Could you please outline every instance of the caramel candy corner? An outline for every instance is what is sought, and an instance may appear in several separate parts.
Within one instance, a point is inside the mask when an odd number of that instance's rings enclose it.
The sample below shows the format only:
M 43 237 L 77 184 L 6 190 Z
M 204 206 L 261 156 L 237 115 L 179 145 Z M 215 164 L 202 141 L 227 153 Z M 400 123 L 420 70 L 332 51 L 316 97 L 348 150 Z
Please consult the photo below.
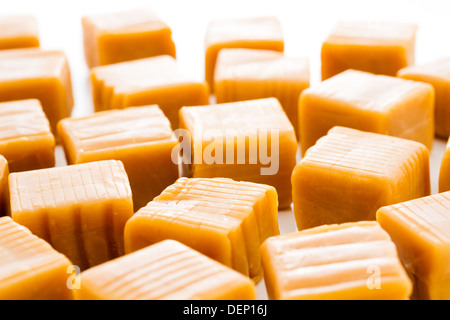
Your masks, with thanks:
M 294 212 L 298 228 L 300 230 L 324 224 L 340 223 L 364 220 L 375 220 L 377 211 L 380 207 L 429 195 L 430 191 L 429 152 L 425 146 L 414 141 L 342 127 L 334 127 L 311 148 L 297 165 L 292 174 Z
M 69 259 L 52 248 L 48 243 L 32 234 L 28 229 L 12 220 L 11 217 L 0 217 L 0 300 L 69 300 L 73 299 L 73 290 L 68 285 L 68 280 L 72 264 Z
M 34 16 L 20 15 L 9 15 L 7 16 L 0 16 L 0 50 L 9 49 L 40 47 L 38 24 Z
M 172 39 L 172 32 L 168 25 L 159 18 L 156 13 L 151 10 L 143 8 L 142 9 L 111 13 L 94 15 L 82 17 L 82 22 L 84 45 L 85 58 L 89 68 L 126 61 L 166 54 L 176 58 L 176 50 L 175 45 Z
M 438 191 L 441 192 L 450 191 L 450 137 L 447 142 L 446 148 L 444 152 L 440 167 L 438 181 Z
M 318 139 L 334 126 L 341 126 L 413 140 L 422 143 L 431 150 L 434 139 L 434 89 L 430 84 L 393 77 L 354 70 L 347 70 L 333 77 L 306 89 L 302 92 L 299 102 L 299 122 L 301 151 L 303 155 Z
M 397 71 L 415 62 L 415 43 L 416 39 L 417 25 L 406 23 L 398 23 L 379 21 L 344 21 L 336 24 L 322 45 L 321 52 L 321 64 L 322 80 L 325 80 L 348 69 L 354 69 L 383 75 L 395 76 Z
M 450 281 L 449 277 L 450 269 L 448 262 L 450 258 L 450 222 L 448 211 L 450 204 L 450 192 L 444 192 L 380 208 L 377 213 L 377 220 L 380 224 L 390 235 L 397 246 L 400 258 L 414 283 L 414 290 L 412 298 L 423 300 L 429 299 L 436 300 L 450 300 Z
M 123 165 L 120 161 L 108 160 L 67 166 L 13 173 L 9 174 L 11 217 L 17 222 L 26 227 L 34 234 L 50 243 L 56 250 L 64 254 L 76 265 L 82 270 L 119 256 L 123 254 L 123 229 L 126 222 L 134 213 L 130 185 Z
M 288 234 L 272 237 L 266 240 L 261 247 L 262 260 L 266 287 L 269 298 L 275 300 L 283 299 L 300 300 L 404 300 L 409 299 L 412 291 L 412 284 L 399 259 L 395 245 L 385 231 L 374 221 L 362 221 L 335 225 L 326 225 Z
M 224 48 L 243 48 L 264 49 L 284 52 L 284 40 L 282 28 L 278 19 L 273 16 L 266 16 L 264 17 L 234 18 L 218 19 L 210 21 L 207 27 L 205 38 L 205 79 L 211 91 L 214 92 L 214 74 L 217 56 L 220 50 Z
M 133 197 L 133 202 L 135 211 L 150 201 L 178 178 L 178 165 L 171 159 L 173 150 L 179 145 L 171 128 L 169 121 L 157 105 L 151 106 L 130 107 L 119 110 L 100 111 L 88 116 L 76 118 L 67 118 L 60 121 L 58 125 L 58 131 L 68 164 L 76 164 L 109 159 L 119 160 L 123 163 L 129 179 Z
M 8 185 L 9 169 L 8 162 L 4 156 L 0 154 L 0 217 L 10 215 L 9 201 L 9 183 Z
M 92 268 L 81 273 L 81 281 L 82 285 L 78 298 L 85 299 L 124 300 L 254 300 L 256 296 L 255 286 L 251 280 L 235 271 L 174 240 L 165 240 Z M 143 274 L 142 270 L 147 270 Z

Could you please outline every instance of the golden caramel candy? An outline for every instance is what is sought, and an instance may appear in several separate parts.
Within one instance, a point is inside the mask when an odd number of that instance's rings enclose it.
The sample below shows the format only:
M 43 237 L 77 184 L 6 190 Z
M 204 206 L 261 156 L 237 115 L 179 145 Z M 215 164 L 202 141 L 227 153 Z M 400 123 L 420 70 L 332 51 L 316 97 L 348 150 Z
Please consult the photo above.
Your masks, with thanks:
M 106 300 L 251 300 L 255 299 L 256 293 L 254 285 L 250 279 L 227 267 L 174 240 L 165 240 L 92 268 L 81 273 L 81 280 L 82 286 L 77 297 L 81 299 Z
M 334 126 L 341 126 L 413 140 L 422 143 L 431 150 L 434 138 L 434 88 L 429 84 L 387 76 L 368 73 L 355 70 L 348 70 L 303 91 L 299 103 L 299 113 L 300 141 L 302 154 Z
M 0 153 L 0 217 L 7 215 L 9 215 L 9 186 L 8 182 L 9 174 L 9 169 L 7 160 Z
M 447 142 L 446 148 L 444 152 L 440 167 L 439 173 L 438 184 L 438 188 L 439 192 L 441 192 L 450 191 L 450 137 Z
M 67 285 L 72 264 L 64 255 L 59 253 L 51 247 L 48 243 L 32 234 L 28 229 L 15 222 L 9 217 L 0 217 L 0 300 L 64 300 L 73 299 L 72 289 Z
M 172 34 L 171 30 L 167 24 L 159 18 L 157 14 L 150 9 L 140 9 L 118 12 L 86 16 L 82 18 L 85 59 L 90 68 L 97 66 L 110 64 L 137 59 L 166 54 L 175 57 L 176 53 L 175 45 L 172 39 Z
M 375 220 L 377 211 L 380 207 L 429 195 L 430 191 L 429 152 L 425 146 L 414 141 L 342 127 L 334 127 L 327 135 L 318 140 L 317 144 L 310 148 L 294 169 L 292 177 L 294 212 L 297 224 L 299 230 L 326 224 L 350 222 L 364 220 Z
M 218 19 L 210 21 L 207 27 L 205 38 L 205 80 L 209 85 L 211 92 L 214 92 L 214 75 L 217 56 L 220 50 L 226 48 L 238 48 L 261 49 L 272 50 L 282 52 L 284 51 L 284 41 L 283 32 L 280 23 L 276 17 L 270 16 L 265 17 L 243 18 L 238 18 Z
M 35 17 L 23 15 L 8 15 L 6 16 L 0 16 L 0 50 L 9 49 L 36 47 L 40 46 L 38 25 Z
M 322 75 L 323 81 L 348 69 L 354 69 L 379 74 L 395 76 L 397 71 L 415 62 L 415 45 L 417 26 L 413 24 L 403 23 L 356 21 L 349 21 L 345 22 L 338 22 L 334 27 L 322 45 L 321 51 Z
M 108 160 L 75 165 L 15 173 L 9 175 L 11 207 L 11 217 L 17 222 L 25 226 L 34 234 L 50 243 L 56 250 L 64 254 L 76 265 L 82 270 L 117 257 L 124 253 L 123 242 L 123 231 L 125 223 L 134 213 L 130 186 L 123 165 L 120 161 Z
M 172 161 L 171 154 L 178 144 L 168 120 L 157 105 L 150 106 L 130 107 L 120 110 L 101 111 L 84 117 L 63 119 L 58 126 L 58 131 L 65 153 L 68 164 L 76 164 L 109 159 L 119 160 L 123 163 L 129 179 L 133 197 L 133 202 L 135 211 L 150 201 L 178 178 L 178 165 Z
M 270 299 L 298 300 L 404 300 L 409 298 L 412 291 L 412 284 L 399 259 L 395 245 L 385 231 L 374 221 L 362 221 L 335 225 L 326 225 L 288 234 L 272 237 L 266 240 L 261 249 L 266 288 Z
M 301 92 L 309 86 L 310 81 L 308 57 L 289 57 L 280 52 L 269 50 L 245 49 L 222 49 L 219 53 L 217 60 L 215 74 L 215 95 L 217 103 L 222 103 L 255 99 L 274 97 L 278 99 L 297 133 L 298 133 L 298 101 Z

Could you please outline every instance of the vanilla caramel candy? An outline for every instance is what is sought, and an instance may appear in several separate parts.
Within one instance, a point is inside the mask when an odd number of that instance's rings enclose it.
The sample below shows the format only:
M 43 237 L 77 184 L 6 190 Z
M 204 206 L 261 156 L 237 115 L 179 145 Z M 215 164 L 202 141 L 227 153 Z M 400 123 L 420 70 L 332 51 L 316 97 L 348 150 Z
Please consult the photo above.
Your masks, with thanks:
M 35 99 L 27 99 L 0 103 L 0 154 L 4 156 L 8 162 L 9 170 L 13 172 L 31 170 L 52 167 L 55 165 L 55 139 L 45 114 L 39 101 Z
M 204 179 L 200 178 L 180 178 L 144 207 L 137 211 L 133 217 L 129 219 L 125 227 L 125 251 L 128 253 L 166 239 L 172 239 L 177 240 L 210 257 L 258 281 L 262 278 L 262 271 L 259 252 L 259 247 L 266 238 L 279 234 L 277 202 L 277 193 L 273 187 L 266 185 L 221 178 Z
M 400 258 L 414 283 L 413 299 L 421 299 L 446 300 L 450 299 L 450 267 L 448 263 L 450 256 L 450 219 L 449 215 L 450 199 L 450 192 L 445 192 L 380 208 L 377 213 L 377 220 L 380 224 L 390 235 L 397 246 Z
M 402 300 L 409 299 L 412 291 L 412 284 L 399 259 L 395 245 L 387 233 L 374 220 L 357 222 L 319 226 L 310 229 L 269 238 L 264 243 L 261 248 L 262 259 L 266 287 L 269 298 L 275 300 Z
M 282 52 L 284 51 L 284 40 L 283 33 L 280 22 L 276 17 L 270 16 L 263 17 L 233 18 L 217 19 L 210 21 L 207 27 L 207 31 L 205 37 L 205 80 L 209 86 L 212 93 L 214 90 L 214 76 L 217 57 L 220 50 L 226 48 L 238 48 L 259 49 L 272 50 Z
M 446 147 L 442 158 L 440 167 L 439 171 L 438 184 L 438 191 L 441 192 L 450 191 L 450 137 L 447 141 Z
M 18 223 L 26 227 L 34 234 L 50 243 L 54 249 L 64 254 L 76 265 L 82 270 L 117 257 L 124 253 L 123 242 L 123 231 L 125 223 L 134 213 L 130 187 L 127 176 L 121 161 L 109 160 L 75 165 L 15 173 L 9 175 L 11 207 L 11 217 Z
M 325 136 L 318 140 L 317 144 L 310 148 L 294 170 L 292 176 L 294 213 L 299 230 L 326 224 L 350 222 L 364 220 L 375 220 L 377 211 L 380 207 L 430 195 L 429 151 L 425 146 L 414 141 L 342 127 L 335 127 Z
M 38 25 L 35 17 L 24 15 L 6 15 L 0 16 L 0 50 L 9 49 L 36 47 L 40 46 Z
M 417 27 L 415 24 L 374 21 L 345 21 L 347 22 L 337 22 L 322 45 L 321 52 L 321 64 L 322 80 L 325 80 L 348 69 L 354 69 L 379 74 L 395 76 L 397 71 L 415 62 L 415 46 Z
M 48 243 L 32 234 L 28 229 L 12 220 L 11 217 L 0 217 L 0 300 L 68 300 L 73 299 L 72 289 L 67 285 L 72 263 L 67 257 L 53 249 Z
M 119 109 L 131 106 L 138 106 L 156 104 L 160 107 L 171 123 L 174 130 L 178 127 L 178 110 L 183 106 L 209 104 L 209 92 L 207 84 L 182 73 L 174 58 L 165 54 L 161 56 L 146 58 L 91 68 L 91 77 L 94 107 L 95 111 L 99 111 L 111 109 Z
M 100 14 L 96 14 L 82 17 L 82 21 L 85 57 L 87 64 L 90 68 L 101 65 L 105 65 L 119 62 L 166 54 L 175 57 L 176 53 L 175 45 L 172 39 L 172 33 L 170 28 L 154 11 L 143 8 L 139 9 L 119 12 Z
M 9 168 L 8 163 L 6 159 L 3 155 L 0 154 L 0 217 L 5 216 L 9 214 L 9 187 L 8 183 L 9 173 Z
M 434 89 L 430 84 L 393 77 L 368 73 L 355 70 L 349 70 L 302 91 L 299 103 L 299 119 L 301 151 L 303 155 L 320 137 L 325 135 L 329 129 L 335 126 L 341 126 L 418 141 L 431 149 L 434 138 Z
M 429 83 L 433 86 L 435 93 L 435 107 L 434 111 L 435 129 L 435 134 L 440 137 L 447 138 L 450 136 L 450 98 L 449 94 L 450 88 L 450 58 L 443 58 L 425 64 L 408 66 L 398 71 L 397 75 L 401 78 Z
M 174 240 L 165 240 L 92 268 L 81 273 L 81 286 L 77 298 L 84 300 L 252 300 L 256 298 L 256 292 L 254 284 L 250 279 L 233 270 Z
M 168 120 L 157 105 L 148 106 L 132 107 L 121 110 L 100 111 L 84 117 L 63 119 L 58 125 L 58 131 L 68 164 L 76 164 L 109 159 L 120 160 L 123 164 L 129 179 L 133 197 L 134 211 L 144 206 L 178 178 L 178 165 L 171 159 L 172 151 L 178 146 L 178 141 L 175 137 Z
M 28 49 L 21 49 L 0 51 L 0 101 L 5 101 L 31 99 L 38 99 L 49 121 L 53 133 L 55 133 L 57 122 L 62 119 L 70 116 L 74 104 L 72 90 L 71 78 L 69 64 L 64 52 L 60 51 L 50 51 L 30 48 Z
M 180 145 L 183 154 L 182 175 L 187 177 L 198 178 L 226 177 L 236 180 L 267 184 L 276 188 L 280 208 L 290 207 L 291 201 L 291 186 L 290 177 L 296 162 L 297 142 L 294 129 L 277 99 L 273 98 L 268 98 L 204 106 L 183 107 L 180 111 L 180 128 L 187 130 Z
M 219 53 L 217 60 L 215 74 L 215 95 L 217 103 L 221 103 L 273 97 L 277 98 L 282 106 L 297 133 L 298 131 L 298 100 L 302 91 L 308 87 L 310 82 L 309 67 L 309 60 L 305 57 L 292 57 L 286 56 L 281 52 L 269 50 L 245 49 L 222 49 Z

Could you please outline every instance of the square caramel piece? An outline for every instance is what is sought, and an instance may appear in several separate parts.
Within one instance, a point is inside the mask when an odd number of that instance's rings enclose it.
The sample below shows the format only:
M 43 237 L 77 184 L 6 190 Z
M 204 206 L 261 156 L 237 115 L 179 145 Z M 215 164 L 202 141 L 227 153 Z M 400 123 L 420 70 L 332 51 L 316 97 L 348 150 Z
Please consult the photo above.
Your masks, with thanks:
M 164 240 L 124 256 L 89 269 L 81 273 L 81 287 L 76 298 L 83 300 L 216 300 L 254 300 L 256 296 L 255 285 L 249 278 L 222 264 L 177 241 L 171 240 Z
M 182 175 L 195 178 L 202 178 L 225 177 L 240 181 L 248 181 L 270 185 L 276 188 L 278 194 L 279 208 L 288 208 L 291 204 L 292 197 L 290 176 L 296 163 L 297 141 L 294 129 L 282 108 L 277 98 L 267 98 L 203 106 L 183 107 L 180 111 L 180 128 L 185 129 L 180 133 L 185 135 L 180 143 L 182 155 Z
M 149 9 L 144 8 L 140 9 L 110 13 L 98 14 L 82 17 L 82 22 L 84 45 L 85 58 L 89 68 L 126 61 L 160 55 L 169 55 L 175 58 L 176 54 L 175 44 L 172 39 L 172 32 L 170 28 L 156 13 Z
M 380 224 L 390 235 L 397 246 L 400 258 L 414 283 L 413 299 L 450 300 L 450 267 L 448 263 L 450 259 L 450 192 L 445 192 L 380 208 L 377 213 L 377 220 Z
M 450 94 L 449 96 L 450 88 L 450 57 L 429 62 L 425 64 L 408 66 L 398 71 L 398 76 L 405 79 L 425 82 L 431 84 L 435 91 L 435 107 L 434 111 L 435 129 L 435 134 L 440 137 L 447 138 L 450 136 Z
M 421 142 L 431 150 L 434 139 L 434 90 L 432 86 L 426 83 L 354 70 L 347 70 L 340 74 L 304 90 L 301 95 L 299 103 L 299 122 L 301 151 L 303 155 L 320 137 L 326 134 L 328 130 L 335 126 L 342 126 L 365 131 L 389 135 Z
M 125 252 L 129 253 L 166 239 L 173 239 L 179 241 L 208 256 L 250 277 L 256 282 L 262 278 L 262 270 L 259 252 L 259 247 L 266 238 L 279 234 L 278 221 L 277 198 L 276 190 L 272 186 L 223 178 L 179 178 L 175 183 L 167 188 L 144 207 L 137 211 L 133 217 L 128 220 L 125 227 Z
M 9 169 L 8 162 L 4 156 L 0 154 L 0 217 L 4 216 L 9 215 L 9 183 L 8 185 Z
M 301 92 L 310 86 L 309 61 L 307 57 L 292 57 L 286 56 L 281 52 L 271 50 L 241 49 L 222 49 L 219 53 L 217 60 L 215 74 L 215 95 L 217 103 L 222 103 L 255 99 L 274 97 L 278 99 L 297 133 L 298 133 L 298 102 Z
M 183 73 L 178 66 L 176 61 L 173 57 L 166 55 L 146 58 L 91 68 L 91 76 L 94 107 L 95 111 L 99 111 L 111 109 L 120 109 L 124 107 L 157 104 L 168 118 L 174 129 L 178 127 L 178 110 L 183 106 L 209 104 L 209 93 L 208 86 L 203 82 Z
M 322 45 L 321 52 L 321 64 L 322 80 L 325 80 L 348 69 L 354 69 L 379 74 L 395 76 L 397 71 L 415 62 L 415 45 L 417 28 L 416 24 L 379 21 L 344 21 L 346 22 L 337 22 Z
M 94 161 L 114 159 L 119 160 L 123 163 L 129 179 L 133 197 L 134 211 L 145 205 L 164 190 L 168 186 L 175 182 L 178 177 L 178 169 L 177 162 L 172 161 L 172 152 L 178 145 L 178 139 L 176 139 L 169 122 L 157 105 L 149 106 L 131 107 L 119 110 L 100 111 L 84 117 L 63 119 L 58 125 L 58 131 L 68 164 L 76 164 Z
M 70 71 L 68 61 L 64 52 L 60 51 L 50 51 L 30 48 L 28 49 L 21 49 L 0 51 L 0 101 L 5 101 L 31 99 L 38 99 L 41 103 L 43 109 L 49 121 L 53 133 L 55 133 L 57 122 L 62 119 L 70 116 L 74 104 Z
M 71 261 L 65 256 L 55 250 L 45 241 L 32 234 L 28 229 L 14 221 L 9 217 L 0 217 L 0 300 L 69 300 L 73 299 L 73 291 L 68 285 L 68 279 L 70 275 L 69 271 L 72 265 Z
M 292 174 L 294 212 L 298 228 L 300 230 L 325 224 L 343 223 L 364 220 L 375 220 L 377 211 L 380 207 L 430 195 L 429 151 L 424 145 L 414 141 L 342 127 L 334 127 L 311 148 L 297 165 Z
M 450 191 L 450 137 L 447 141 L 446 147 L 442 158 L 440 167 L 439 171 L 438 184 L 438 191 L 441 192 Z
M 47 168 L 55 166 L 55 140 L 54 136 L 51 132 L 50 126 L 39 100 L 33 99 L 4 102 L 0 102 L 0 154 L 4 156 L 8 162 L 9 170 L 13 172 Z
M 0 50 L 36 47 L 40 47 L 38 24 L 34 16 L 20 15 L 2 15 L 0 18 Z
M 232 18 L 228 18 L 216 19 L 209 22 L 205 37 L 205 80 L 209 85 L 211 92 L 214 92 L 214 75 L 217 56 L 220 50 L 226 48 L 243 48 L 272 50 L 282 52 L 284 51 L 284 40 L 282 27 L 278 19 L 273 16 L 260 16 L 262 17 Z
M 123 231 L 126 221 L 134 214 L 130 185 L 123 165 L 120 161 L 112 160 L 107 160 L 81 164 L 9 174 L 11 217 L 18 223 L 26 227 L 34 234 L 50 243 L 54 249 L 66 255 L 81 270 L 88 268 L 124 254 L 123 241 Z
M 310 229 L 268 238 L 262 246 L 261 250 L 265 281 L 268 297 L 273 300 L 409 300 L 412 290 L 412 283 L 400 261 L 395 244 L 387 233 L 373 220 L 347 223 L 320 226 Z

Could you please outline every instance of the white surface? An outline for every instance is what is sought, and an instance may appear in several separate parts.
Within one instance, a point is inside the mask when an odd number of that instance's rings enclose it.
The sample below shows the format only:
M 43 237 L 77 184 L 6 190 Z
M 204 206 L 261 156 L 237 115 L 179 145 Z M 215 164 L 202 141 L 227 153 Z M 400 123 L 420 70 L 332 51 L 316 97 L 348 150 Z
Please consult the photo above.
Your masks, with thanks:
M 80 18 L 84 15 L 147 7 L 153 8 L 172 28 L 173 36 L 177 49 L 177 58 L 183 71 L 203 80 L 204 68 L 204 53 L 203 40 L 207 24 L 210 19 L 226 17 L 272 15 L 277 16 L 281 21 L 285 37 L 285 54 L 293 56 L 307 56 L 310 62 L 311 78 L 311 86 L 320 80 L 320 45 L 334 23 L 339 20 L 383 20 L 413 22 L 419 26 L 416 47 L 416 63 L 422 63 L 441 57 L 450 55 L 450 43 L 447 39 L 447 30 L 450 30 L 449 7 L 448 1 L 391 0 L 363 1 L 354 0 L 340 1 L 301 1 L 289 0 L 267 1 L 231 0 L 225 1 L 205 0 L 177 1 L 173 0 L 149 1 L 128 0 L 114 1 L 92 0 L 66 1 L 50 0 L 10 1 L 0 0 L 1 14 L 32 14 L 38 19 L 40 31 L 41 47 L 45 49 L 60 49 L 66 52 L 71 67 L 75 104 L 73 117 L 91 113 L 93 109 L 87 68 L 84 59 Z M 440 164 L 445 146 L 445 140 L 436 140 L 431 155 L 431 174 L 432 192 L 437 193 L 437 181 Z M 296 231 L 295 221 L 291 211 L 279 212 L 280 229 L 281 233 Z M 263 281 L 257 285 L 259 299 L 267 299 Z M 65 163 L 61 149 L 57 148 L 57 166 Z

